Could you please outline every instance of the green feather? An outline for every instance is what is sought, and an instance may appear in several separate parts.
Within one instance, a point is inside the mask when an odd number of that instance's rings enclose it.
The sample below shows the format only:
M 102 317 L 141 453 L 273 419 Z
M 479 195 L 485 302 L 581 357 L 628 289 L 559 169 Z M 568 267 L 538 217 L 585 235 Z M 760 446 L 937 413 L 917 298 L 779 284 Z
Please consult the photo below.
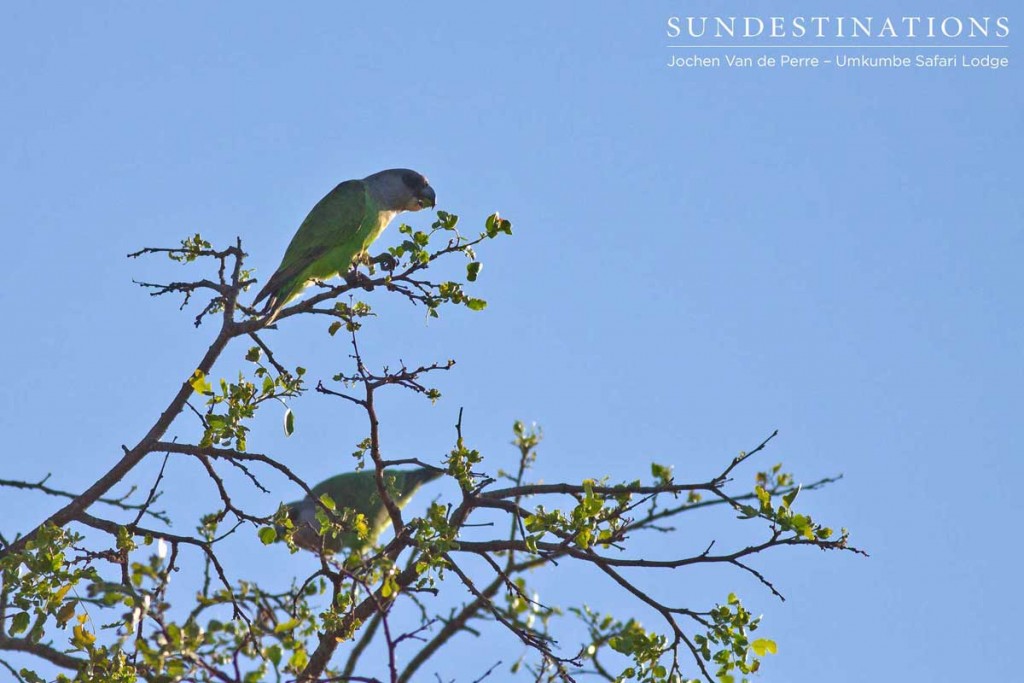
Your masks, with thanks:
M 348 271 L 353 261 L 380 233 L 390 216 L 380 211 L 367 191 L 363 180 L 350 180 L 340 184 L 315 205 L 303 222 L 290 243 L 278 268 L 257 296 L 254 304 L 268 297 L 268 310 L 275 314 L 300 293 L 311 280 L 325 280 Z
M 346 533 L 334 538 L 324 539 L 323 546 L 327 551 L 338 552 L 342 548 L 359 549 L 374 544 L 379 536 L 390 524 L 390 517 L 382 501 L 376 484 L 374 470 L 341 474 L 323 481 L 311 489 L 312 496 L 289 504 L 289 511 L 296 528 L 293 538 L 300 547 L 316 551 L 320 550 L 319 525 L 315 518 L 318 504 L 314 502 L 326 493 L 335 504 L 337 514 L 343 514 L 346 509 L 351 511 L 350 519 L 354 519 L 357 513 L 365 516 L 368 534 L 364 540 L 354 533 Z M 384 476 L 391 498 L 401 510 L 410 501 L 414 493 L 425 483 L 442 476 L 442 472 L 424 468 L 410 470 L 385 470 Z
M 314 206 L 302 223 L 291 241 L 279 266 L 255 298 L 254 305 L 266 298 L 264 312 L 268 317 L 266 324 L 270 324 L 286 304 L 297 296 L 309 282 L 346 274 L 359 255 L 365 252 L 395 216 L 404 211 L 418 211 L 436 204 L 436 194 L 424 176 L 412 170 L 399 168 L 380 171 L 361 180 L 349 180 L 338 185 Z

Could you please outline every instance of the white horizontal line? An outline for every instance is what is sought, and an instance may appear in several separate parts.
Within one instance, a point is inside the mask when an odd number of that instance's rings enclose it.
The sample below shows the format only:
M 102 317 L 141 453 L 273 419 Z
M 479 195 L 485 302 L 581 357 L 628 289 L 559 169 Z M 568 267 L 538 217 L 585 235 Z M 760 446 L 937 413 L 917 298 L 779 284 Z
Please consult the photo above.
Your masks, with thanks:
M 751 49 L 1007 49 L 1009 45 L 860 45 L 853 44 L 849 45 L 667 45 L 666 48 L 677 49 L 740 49 L 744 48 Z

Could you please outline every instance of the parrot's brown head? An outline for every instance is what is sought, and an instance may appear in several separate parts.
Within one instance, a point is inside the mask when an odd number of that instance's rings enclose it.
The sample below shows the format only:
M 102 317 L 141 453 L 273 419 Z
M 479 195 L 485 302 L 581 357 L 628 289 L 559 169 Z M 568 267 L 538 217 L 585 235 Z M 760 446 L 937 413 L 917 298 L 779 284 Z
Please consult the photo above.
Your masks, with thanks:
M 413 196 L 411 202 L 406 210 L 415 211 L 425 208 L 434 208 L 436 201 L 436 197 L 434 189 L 430 186 L 428 180 L 422 175 L 413 171 L 406 171 L 402 177 L 403 182 Z
M 409 169 L 389 169 L 369 176 L 364 179 L 373 195 L 381 204 L 381 208 L 394 211 L 418 211 L 425 208 L 433 208 L 437 202 L 435 192 L 424 175 Z

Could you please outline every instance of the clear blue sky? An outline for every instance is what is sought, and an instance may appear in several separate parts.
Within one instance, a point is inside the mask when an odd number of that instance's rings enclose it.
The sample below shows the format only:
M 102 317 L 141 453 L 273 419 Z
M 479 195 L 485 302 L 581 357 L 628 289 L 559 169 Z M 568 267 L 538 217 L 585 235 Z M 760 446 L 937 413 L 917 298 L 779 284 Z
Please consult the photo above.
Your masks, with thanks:
M 195 230 L 221 245 L 240 235 L 260 276 L 268 276 L 307 209 L 338 181 L 398 165 L 428 174 L 444 207 L 474 225 L 496 209 L 514 221 L 516 236 L 485 248 L 479 291 L 491 304 L 484 313 L 457 312 L 428 324 L 417 309 L 388 305 L 363 338 L 371 362 L 459 360 L 436 407 L 394 396 L 384 409 L 384 430 L 390 452 L 437 461 L 449 447 L 457 410 L 465 405 L 467 436 L 493 467 L 511 466 L 510 425 L 516 418 L 541 423 L 546 435 L 536 476 L 549 480 L 645 476 L 650 460 L 675 464 L 678 477 L 705 478 L 778 427 L 781 434 L 762 462 L 782 461 L 804 481 L 844 472 L 842 483 L 800 500 L 820 520 L 847 527 L 872 558 L 785 551 L 757 563 L 789 598 L 783 605 L 741 575 L 671 574 L 651 588 L 682 600 L 718 600 L 737 586 L 781 648 L 758 679 L 781 683 L 881 680 L 1011 680 L 1023 606 L 1016 532 L 1021 520 L 1019 434 L 1024 376 L 1022 141 L 1024 65 L 1012 34 L 1009 71 L 690 71 L 668 70 L 664 20 L 671 14 L 782 12 L 780 2 L 596 2 L 435 5 L 420 3 L 136 3 L 7 4 L 0 12 L 0 154 L 4 387 L 0 416 L 4 477 L 36 478 L 49 471 L 63 488 L 81 488 L 105 471 L 156 417 L 211 337 L 171 300 L 152 300 L 130 282 L 181 274 L 162 261 L 126 261 L 137 247 L 170 245 Z M 363 434 L 359 414 L 311 394 L 295 404 L 299 433 L 286 441 L 274 415 L 258 425 L 250 447 L 279 456 L 312 481 L 351 467 L 350 448 Z M 325 377 L 342 367 L 346 350 L 315 321 L 292 321 L 270 338 L 287 361 Z M 844 2 L 848 14 L 1019 14 L 1016 2 Z M 165 507 L 188 518 L 213 508 L 214 492 L 191 463 L 175 463 Z M 631 603 L 594 575 L 567 582 L 536 576 L 542 598 L 579 600 L 620 612 Z M 251 565 L 252 535 L 235 545 L 237 576 L 273 581 L 310 569 L 313 560 L 273 549 Z M 56 503 L 3 491 L 4 534 L 34 526 Z M 442 675 L 471 681 L 494 661 L 464 639 L 459 661 L 437 665 Z M 672 538 L 684 550 L 710 533 L 698 523 Z M 270 511 L 278 501 L 237 484 L 239 498 Z M 830 12 L 816 2 L 789 2 L 785 14 Z M 502 634 L 506 663 L 520 645 Z

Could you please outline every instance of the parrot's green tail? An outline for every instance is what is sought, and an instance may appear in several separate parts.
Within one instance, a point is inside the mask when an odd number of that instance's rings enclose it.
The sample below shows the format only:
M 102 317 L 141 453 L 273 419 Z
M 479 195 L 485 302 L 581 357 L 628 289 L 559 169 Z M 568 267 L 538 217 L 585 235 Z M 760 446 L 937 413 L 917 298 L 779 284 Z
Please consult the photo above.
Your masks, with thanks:
M 425 468 L 409 471 L 406 475 L 411 486 L 418 487 L 424 484 L 439 478 L 444 475 L 444 471 Z
M 254 307 L 266 297 L 266 302 L 260 312 L 268 318 L 265 324 L 272 324 L 282 309 L 296 294 L 296 284 L 295 280 L 285 281 L 277 277 L 272 277 L 257 295 L 253 302 Z

